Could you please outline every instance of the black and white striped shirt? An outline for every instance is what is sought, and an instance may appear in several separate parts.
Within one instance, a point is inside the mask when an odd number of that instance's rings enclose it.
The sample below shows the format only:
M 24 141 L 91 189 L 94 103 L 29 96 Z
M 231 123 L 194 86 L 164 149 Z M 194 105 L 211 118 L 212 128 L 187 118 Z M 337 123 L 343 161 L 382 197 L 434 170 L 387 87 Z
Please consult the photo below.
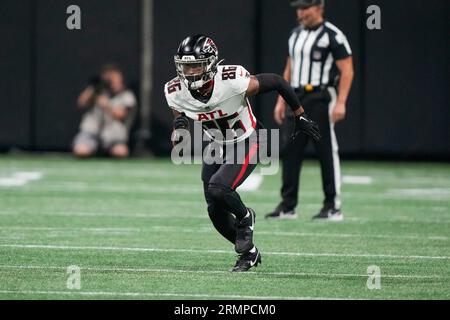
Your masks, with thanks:
M 352 55 L 352 51 L 345 35 L 335 26 L 329 22 L 325 22 L 308 30 L 301 25 L 293 30 L 289 39 L 289 55 L 291 59 L 291 86 L 295 88 L 302 87 L 307 85 L 318 86 L 336 86 L 339 74 L 334 61 L 342 59 Z

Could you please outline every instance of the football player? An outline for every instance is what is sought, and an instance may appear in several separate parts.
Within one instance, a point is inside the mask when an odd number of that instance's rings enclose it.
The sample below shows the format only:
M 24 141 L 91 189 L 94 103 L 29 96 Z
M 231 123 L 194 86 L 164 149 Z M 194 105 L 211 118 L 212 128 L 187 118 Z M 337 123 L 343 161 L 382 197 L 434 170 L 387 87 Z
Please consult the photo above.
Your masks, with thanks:
M 262 127 L 255 117 L 247 97 L 275 90 L 285 99 L 296 116 L 294 134 L 307 134 L 316 140 L 320 139 L 319 127 L 306 116 L 295 93 L 290 86 L 281 76 L 274 74 L 265 74 L 251 75 L 244 67 L 237 65 L 220 65 L 217 46 L 212 39 L 204 35 L 192 35 L 182 41 L 174 58 L 176 70 L 178 76 L 165 84 L 165 94 L 168 105 L 174 112 L 174 129 L 172 140 L 174 146 L 182 140 L 176 129 L 189 129 L 189 118 L 201 122 L 204 132 L 212 139 L 212 143 L 227 147 L 220 156 L 225 160 L 221 163 L 210 163 L 203 162 L 202 177 L 209 217 L 219 233 L 233 244 L 238 255 L 238 259 L 230 271 L 235 272 L 247 271 L 261 262 L 261 254 L 253 243 L 253 233 L 255 221 L 255 212 L 244 204 L 236 190 L 255 168 L 259 158 L 257 153 L 262 144 L 267 142 L 259 136 L 258 131 Z M 234 148 L 231 159 L 226 154 L 230 145 Z M 244 155 L 236 150 L 241 147 L 245 149 Z

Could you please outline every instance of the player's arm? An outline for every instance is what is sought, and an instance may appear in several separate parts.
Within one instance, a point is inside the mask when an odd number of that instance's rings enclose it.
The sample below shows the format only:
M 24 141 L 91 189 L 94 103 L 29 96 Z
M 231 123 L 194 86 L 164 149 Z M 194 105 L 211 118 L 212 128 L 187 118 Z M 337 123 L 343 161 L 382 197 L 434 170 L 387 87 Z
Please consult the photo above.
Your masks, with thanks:
M 171 137 L 172 145 L 174 146 L 182 141 L 182 137 L 177 133 L 177 129 L 183 129 L 188 130 L 189 128 L 189 122 L 188 118 L 184 113 L 180 113 L 180 112 L 173 109 L 172 108 L 172 112 L 174 117 L 173 125 L 173 129 Z
M 260 93 L 264 93 L 273 91 L 277 91 L 280 95 L 288 104 L 296 116 L 301 115 L 304 111 L 296 94 L 290 86 L 288 82 L 282 77 L 276 74 L 270 73 L 263 74 L 253 75 L 250 78 L 250 82 L 245 96 L 252 96 Z
M 273 91 L 277 91 L 283 98 L 290 107 L 295 116 L 295 130 L 294 135 L 296 135 L 300 132 L 304 133 L 310 136 L 315 140 L 320 140 L 320 135 L 317 124 L 308 118 L 305 113 L 295 92 L 286 80 L 277 74 L 267 73 L 265 74 L 260 74 L 250 77 L 249 85 L 245 96 L 251 96 L 256 94 L 269 92 Z

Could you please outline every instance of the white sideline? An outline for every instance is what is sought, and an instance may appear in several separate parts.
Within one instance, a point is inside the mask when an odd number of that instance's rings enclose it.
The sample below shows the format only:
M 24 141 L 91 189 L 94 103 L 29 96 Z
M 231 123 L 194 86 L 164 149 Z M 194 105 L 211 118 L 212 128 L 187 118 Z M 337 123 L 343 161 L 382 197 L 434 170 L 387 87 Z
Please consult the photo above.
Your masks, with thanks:
M 110 268 L 98 267 L 80 267 L 81 270 L 94 271 L 126 272 L 147 273 L 153 272 L 168 273 L 183 273 L 206 274 L 230 274 L 230 271 L 216 270 L 192 270 L 145 268 L 116 268 L 108 267 Z M 344 278 L 348 277 L 352 278 L 357 277 L 367 278 L 368 274 L 328 273 L 320 273 L 298 272 L 259 272 L 249 271 L 245 274 L 280 276 L 302 276 L 309 277 L 307 276 L 324 277 L 342 277 Z M 413 275 L 393 274 L 391 275 L 387 274 L 382 274 L 382 278 L 419 279 L 448 279 L 450 276 L 434 275 Z M 54 270 L 66 270 L 68 267 L 48 266 L 37 266 L 15 265 L 17 266 L 9 265 L 0 265 L 0 269 L 31 269 Z
M 207 298 L 236 299 L 244 299 L 255 300 L 259 299 L 266 300 L 274 299 L 279 300 L 356 300 L 353 298 L 325 297 L 306 297 L 274 296 L 252 296 L 242 295 L 206 294 L 184 293 L 173 293 L 163 292 L 159 293 L 153 292 L 125 292 L 83 291 L 43 291 L 21 290 L 13 291 L 15 290 L 0 290 L 0 294 L 31 294 L 54 295 L 73 295 L 96 296 L 120 296 L 143 297 L 147 296 L 150 297 L 184 297 Z
M 112 251 L 123 251 L 146 252 L 161 252 L 190 253 L 203 253 L 226 254 L 232 254 L 232 252 L 228 250 L 200 249 L 176 249 L 170 248 L 166 249 L 162 248 L 123 247 L 93 246 L 77 246 L 55 245 L 31 244 L 0 244 L 0 247 L 9 248 L 41 249 L 70 250 L 89 250 Z M 292 256 L 332 257 L 352 257 L 375 258 L 406 259 L 410 259 L 450 260 L 450 256 L 432 256 L 410 255 L 375 254 L 354 254 L 332 253 L 317 253 L 295 252 L 263 252 L 267 255 Z

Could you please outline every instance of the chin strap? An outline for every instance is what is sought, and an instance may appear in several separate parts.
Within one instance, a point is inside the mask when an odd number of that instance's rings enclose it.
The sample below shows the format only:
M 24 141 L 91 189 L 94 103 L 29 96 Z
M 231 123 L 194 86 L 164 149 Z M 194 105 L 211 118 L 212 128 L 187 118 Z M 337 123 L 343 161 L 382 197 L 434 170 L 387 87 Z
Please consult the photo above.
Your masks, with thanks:
M 226 60 L 224 59 L 219 60 L 216 64 L 216 69 L 219 65 L 220 64 L 224 61 Z
M 205 90 L 211 88 L 214 84 L 214 79 L 211 79 L 203 85 L 199 90 Z

